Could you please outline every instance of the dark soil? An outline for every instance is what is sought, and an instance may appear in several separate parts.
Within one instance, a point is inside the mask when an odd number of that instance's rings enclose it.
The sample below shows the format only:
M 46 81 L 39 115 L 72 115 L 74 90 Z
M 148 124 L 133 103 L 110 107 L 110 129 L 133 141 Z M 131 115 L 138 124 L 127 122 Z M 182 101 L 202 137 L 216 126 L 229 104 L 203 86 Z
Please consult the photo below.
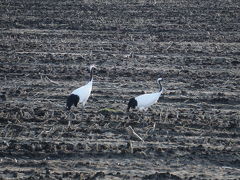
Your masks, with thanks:
M 235 179 L 240 177 L 240 110 L 240 23 L 239 19 L 240 3 L 236 0 L 212 1 L 156 1 L 152 0 L 132 1 L 92 1 L 78 0 L 58 1 L 54 0 L 42 1 L 22 1 L 2 0 L 0 4 L 0 135 L 0 179 L 185 179 Z M 72 91 L 86 82 L 89 77 L 88 66 L 95 63 L 97 67 L 94 76 L 93 91 L 81 118 L 81 107 L 73 108 L 70 114 L 65 109 L 66 98 Z M 129 99 L 140 94 L 157 90 L 156 79 L 163 77 L 164 92 L 158 103 L 154 105 L 144 114 L 134 111 L 126 113 L 127 104 Z M 129 135 L 127 129 L 130 125 L 136 133 L 143 138 L 144 142 Z M 72 127 L 68 128 L 68 120 L 72 120 Z M 149 130 L 156 124 L 155 131 Z

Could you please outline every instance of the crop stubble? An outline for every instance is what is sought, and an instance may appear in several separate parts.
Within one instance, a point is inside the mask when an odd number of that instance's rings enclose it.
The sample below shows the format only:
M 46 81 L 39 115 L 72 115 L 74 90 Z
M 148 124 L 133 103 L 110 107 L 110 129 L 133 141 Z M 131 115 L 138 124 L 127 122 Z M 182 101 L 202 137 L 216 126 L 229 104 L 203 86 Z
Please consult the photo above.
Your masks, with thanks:
M 120 178 L 173 178 L 234 178 L 240 176 L 239 91 L 240 74 L 239 73 L 240 25 L 237 17 L 240 11 L 238 1 L 138 1 L 134 2 L 96 1 L 17 1 L 1 0 L 0 69 L 1 77 L 0 122 L 1 143 L 0 178 L 49 178 L 53 179 L 66 178 Z M 87 66 L 93 63 L 99 66 L 94 76 L 93 92 L 87 104 L 84 115 L 81 121 L 79 108 L 74 108 L 71 115 L 64 110 L 66 98 L 69 93 L 89 78 Z M 136 112 L 125 114 L 126 105 L 129 98 L 145 92 L 155 91 L 157 87 L 156 80 L 159 76 L 163 78 L 164 95 L 143 117 Z M 126 129 L 129 125 L 143 138 L 144 142 L 129 136 Z M 67 129 L 68 119 L 72 119 L 72 128 Z M 155 122 L 156 126 L 153 132 L 149 131 Z

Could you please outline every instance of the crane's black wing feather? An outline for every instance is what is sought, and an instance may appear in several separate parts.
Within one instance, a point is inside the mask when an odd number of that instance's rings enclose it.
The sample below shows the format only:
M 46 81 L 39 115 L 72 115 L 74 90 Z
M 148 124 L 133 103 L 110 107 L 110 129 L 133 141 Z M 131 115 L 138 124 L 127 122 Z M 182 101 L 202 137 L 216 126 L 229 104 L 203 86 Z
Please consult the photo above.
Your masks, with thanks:
M 136 108 L 136 107 L 138 104 L 135 98 L 131 98 L 129 101 L 127 110 L 128 112 L 130 108 L 134 108 L 132 109 Z
M 80 99 L 78 95 L 72 94 L 67 98 L 67 102 L 66 106 L 67 110 L 70 110 L 72 105 L 78 106 L 77 105 Z

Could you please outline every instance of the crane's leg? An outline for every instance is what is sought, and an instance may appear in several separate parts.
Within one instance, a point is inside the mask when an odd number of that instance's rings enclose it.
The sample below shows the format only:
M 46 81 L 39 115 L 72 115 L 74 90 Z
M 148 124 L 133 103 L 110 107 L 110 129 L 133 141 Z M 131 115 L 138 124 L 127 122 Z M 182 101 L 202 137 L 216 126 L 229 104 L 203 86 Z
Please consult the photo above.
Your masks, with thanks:
M 68 123 L 68 129 L 71 128 L 71 120 L 69 120 Z
M 73 113 L 70 111 L 69 110 L 68 117 L 68 128 L 71 128 L 71 124 L 72 118 Z
M 82 105 L 81 110 L 81 121 L 83 119 L 84 107 L 84 105 Z
M 142 114 L 142 126 L 145 127 L 145 111 L 143 109 Z
M 142 127 L 145 127 L 146 126 L 145 117 L 147 109 L 143 109 L 141 112 L 142 120 Z
M 81 112 L 81 119 L 83 119 L 83 117 L 84 107 L 82 107 Z

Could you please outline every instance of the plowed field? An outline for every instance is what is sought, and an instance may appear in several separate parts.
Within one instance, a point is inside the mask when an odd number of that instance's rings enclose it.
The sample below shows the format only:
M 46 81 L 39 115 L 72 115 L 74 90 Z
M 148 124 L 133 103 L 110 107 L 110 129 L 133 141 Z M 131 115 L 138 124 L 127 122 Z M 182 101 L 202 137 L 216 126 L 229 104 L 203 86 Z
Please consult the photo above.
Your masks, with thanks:
M 0 4 L 0 167 L 0 179 L 235 179 L 240 177 L 240 39 L 240 3 L 236 0 L 208 1 L 192 0 L 182 1 L 174 0 L 166 1 L 162 0 L 118 1 L 114 0 L 104 1 L 68 0 L 64 1 L 48 0 L 24 1 L 2 0 Z M 93 63 L 98 67 L 94 74 L 93 90 L 81 117 L 81 106 L 72 108 L 71 113 L 65 110 L 67 96 L 75 89 L 85 84 L 89 78 L 88 66 Z M 128 100 L 140 94 L 158 91 L 156 79 L 163 77 L 164 92 L 158 103 L 154 105 L 144 114 L 134 110 L 129 113 L 126 112 Z M 129 130 L 130 126 L 144 141 L 130 135 Z M 72 125 L 68 128 L 68 121 L 72 121 Z

